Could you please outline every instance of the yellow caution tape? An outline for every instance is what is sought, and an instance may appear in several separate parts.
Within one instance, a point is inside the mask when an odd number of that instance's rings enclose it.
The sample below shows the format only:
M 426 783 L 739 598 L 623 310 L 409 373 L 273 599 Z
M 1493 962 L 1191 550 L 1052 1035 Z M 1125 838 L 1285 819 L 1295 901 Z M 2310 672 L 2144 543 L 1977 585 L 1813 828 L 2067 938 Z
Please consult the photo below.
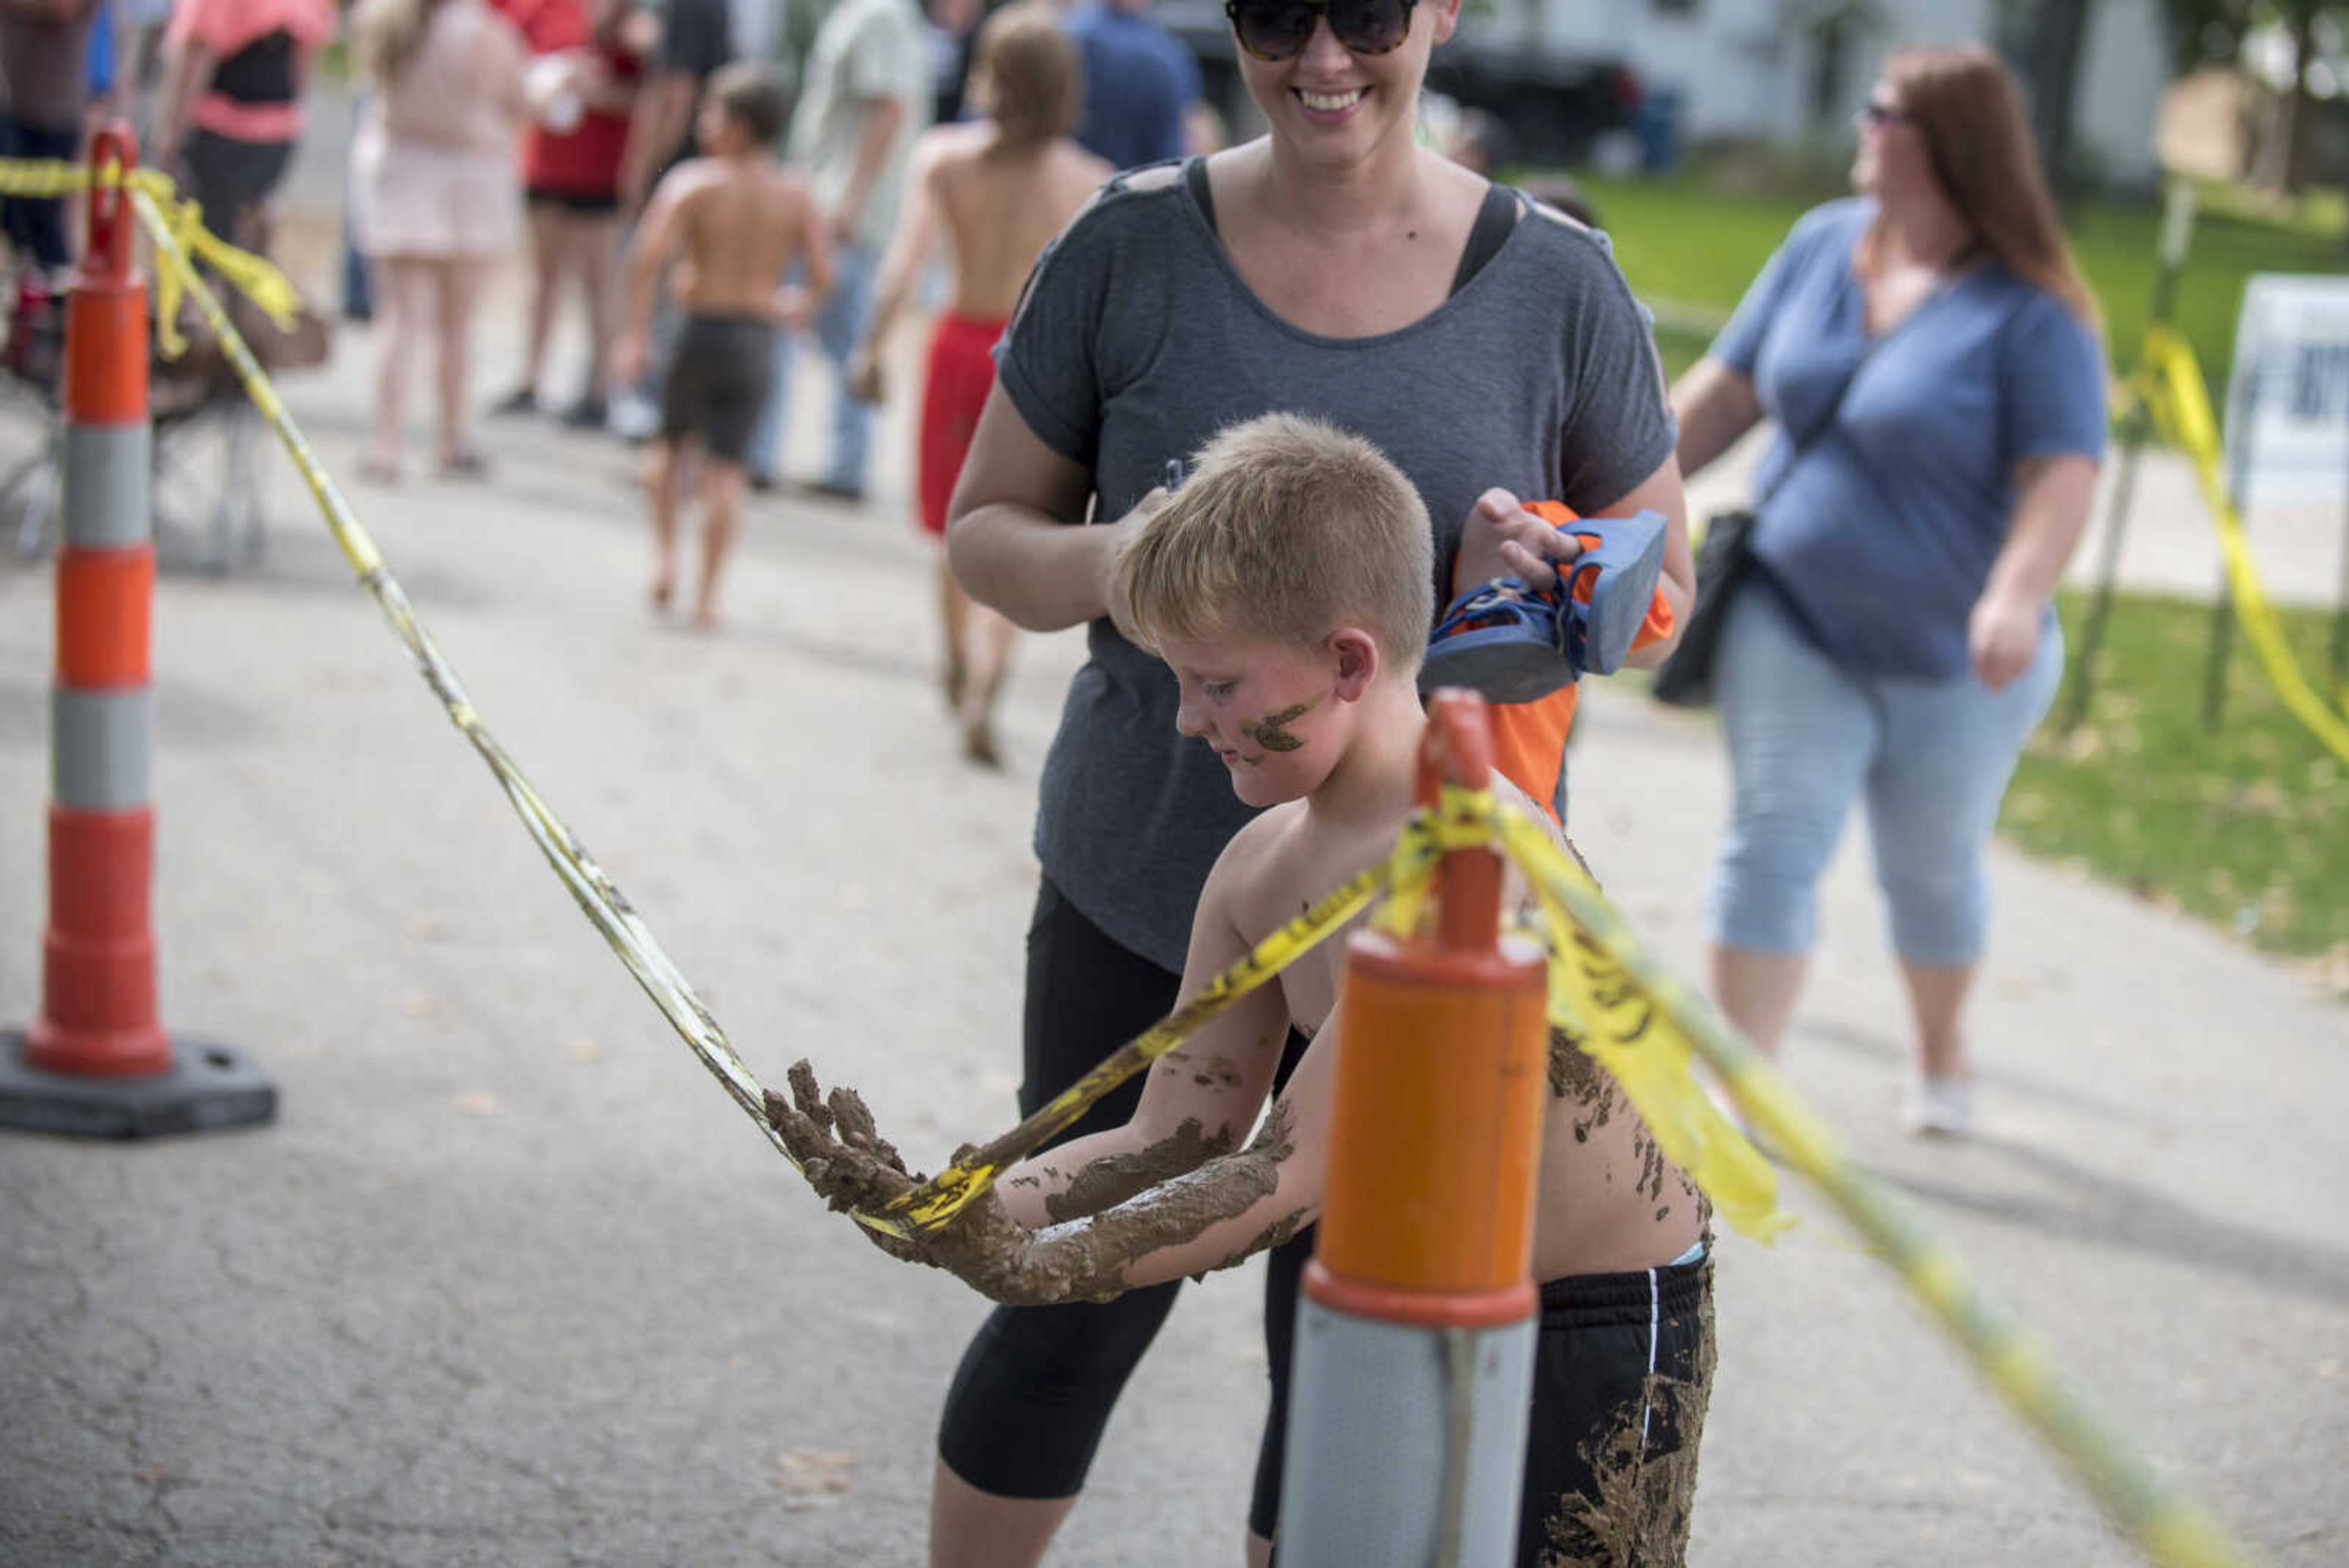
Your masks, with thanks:
M 2287 708 L 2341 760 L 2349 763 L 2349 722 L 2312 687 L 2300 669 L 2260 580 L 2223 476 L 2223 446 L 2204 379 L 2190 345 L 2170 328 L 2158 325 L 2148 327 L 2142 360 L 2133 384 L 2166 436 L 2190 454 L 2218 531 L 2237 616 L 2271 685 Z
M 1443 852 L 1496 841 L 1530 877 L 1567 961 L 1552 965 L 1565 1000 L 1559 1010 L 1590 1044 L 1623 1062 L 1648 1054 L 1668 1028 L 1722 1076 L 1743 1111 L 1891 1262 L 1999 1392 L 2075 1470 L 2147 1559 L 2164 1568 L 2251 1568 L 2253 1560 L 2189 1501 L 2164 1485 L 2065 1394 L 2039 1348 L 1984 1300 L 1952 1251 L 1928 1239 L 1845 1158 L 1826 1129 L 1711 1007 L 1684 990 L 1633 936 L 1594 886 L 1537 826 L 1481 792 L 1456 791 L 1404 826 L 1394 857 L 1335 890 L 1049 1106 L 968 1163 L 958 1182 L 935 1181 L 864 1223 L 901 1235 L 968 1204 L 1031 1138 L 1039 1145 L 1102 1094 L 1339 929 L 1386 890 L 1399 930 L 1412 929 Z M 240 381 L 282 440 L 350 563 L 454 722 L 482 757 L 556 873 L 661 1012 L 779 1151 L 792 1157 L 765 1115 L 764 1094 L 707 1008 L 623 895 L 491 734 L 377 549 L 192 262 L 179 232 L 186 214 L 166 215 L 149 179 L 135 173 L 125 183 L 161 263 L 212 328 Z M 0 193 L 46 195 L 89 187 L 73 167 L 0 163 Z M 1731 1172 L 1724 1191 L 1744 1178 L 1729 1142 L 1696 1156 Z M 1672 1107 L 1689 1096 L 1684 1060 L 1651 1103 Z M 1640 1106 L 1661 1138 L 1675 1116 Z M 1646 1081 L 1646 1063 L 1632 1063 L 1630 1076 Z
M 178 195 L 175 181 L 157 169 L 128 170 L 114 161 L 97 168 L 78 162 L 0 159 L 0 196 L 54 198 L 93 190 L 127 190 L 151 202 L 152 209 L 140 214 L 151 232 L 168 232 L 179 253 L 210 265 L 226 283 L 253 301 L 280 329 L 293 330 L 303 301 L 290 281 L 267 259 L 228 244 L 203 227 L 200 203 Z M 187 347 L 177 324 L 188 269 L 165 266 L 156 279 L 155 327 L 159 348 L 167 358 L 177 358 Z
M 1647 1029 L 1666 1022 L 1719 1075 L 1749 1123 L 1823 1193 L 1936 1318 L 2006 1404 L 2066 1463 L 2148 1561 L 2166 1568 L 2251 1568 L 2256 1560 L 2191 1501 L 2169 1487 L 2068 1392 L 2035 1340 L 1986 1298 L 1953 1250 L 1932 1239 L 1843 1153 L 1833 1135 L 1807 1110 L 1772 1066 L 1731 1029 L 1713 1007 L 1681 986 L 1629 929 L 1590 880 L 1556 849 L 1546 830 L 1504 806 L 1495 818 L 1500 836 L 1578 947 L 1586 942 L 1610 964 L 1591 984 L 1593 1006 L 1619 1025 L 1639 1016 L 1622 1010 L 1621 998 L 1636 991 L 1651 1008 Z M 1640 1105 L 1662 1141 L 1657 1114 Z
M 1043 1146 L 1123 1082 L 1179 1045 L 1184 1040 L 1340 929 L 1391 885 L 1392 865 L 1368 869 L 1327 895 L 1260 943 L 1165 1018 L 1120 1049 L 1011 1131 L 982 1147 L 877 1211 L 855 1211 L 854 1218 L 873 1230 L 898 1236 L 941 1226 L 990 1188 L 1004 1171 Z M 1427 847 L 1408 856 L 1434 863 L 1433 830 L 1423 818 L 1414 818 L 1400 838 L 1396 860 L 1406 859 L 1406 846 L 1423 840 Z
M 1614 949 L 1630 936 L 1623 927 L 1603 935 L 1575 917 L 1565 899 L 1569 887 L 1586 899 L 1604 902 L 1597 885 L 1541 826 L 1504 806 L 1494 816 L 1501 843 L 1530 883 L 1547 921 L 1550 956 L 1549 1005 L 1552 1021 L 1613 1077 L 1648 1126 L 1662 1152 L 1697 1182 L 1730 1225 L 1755 1240 L 1771 1241 L 1795 1222 L 1776 1203 L 1776 1173 L 1742 1132 L 1717 1108 L 1692 1075 L 1693 1046 L 1672 1011 L 1646 987 Z
M 626 897 L 503 750 L 472 707 L 460 682 L 388 567 L 378 547 L 283 404 L 274 388 L 179 239 L 177 231 L 143 181 L 133 177 L 133 207 L 153 244 L 160 269 L 181 285 L 215 334 L 232 369 L 293 460 L 358 579 L 380 607 L 447 713 L 490 769 L 543 855 L 588 918 L 683 1040 L 787 1160 L 791 1152 L 766 1118 L 763 1089 L 740 1059 L 708 1008 L 636 913 Z

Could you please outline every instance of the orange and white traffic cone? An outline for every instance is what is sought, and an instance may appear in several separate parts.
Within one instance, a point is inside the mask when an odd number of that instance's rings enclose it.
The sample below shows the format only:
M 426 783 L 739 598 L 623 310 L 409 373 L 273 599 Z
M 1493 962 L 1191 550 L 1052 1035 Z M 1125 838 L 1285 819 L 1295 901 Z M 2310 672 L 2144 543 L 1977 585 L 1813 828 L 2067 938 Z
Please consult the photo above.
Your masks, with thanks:
M 1547 1069 L 1546 968 L 1537 944 L 1499 932 L 1502 861 L 1490 848 L 1447 852 L 1438 871 L 1436 930 L 1401 941 L 1371 929 L 1351 938 L 1342 998 L 1329 1172 L 1314 1259 L 1307 1265 L 1299 1304 L 1278 1547 L 1282 1568 L 1494 1568 L 1515 1561 L 1537 1304 L 1530 1255 Z M 1462 691 L 1434 694 L 1419 781 L 1422 804 L 1434 804 L 1439 782 L 1483 789 L 1491 778 L 1492 739 L 1483 700 Z
M 22 1033 L 0 1034 L 0 1127 L 98 1137 L 131 1137 L 251 1124 L 274 1116 L 275 1090 L 239 1053 L 220 1044 L 173 1042 L 158 1021 L 155 945 L 150 918 L 154 818 L 150 784 L 152 720 L 149 633 L 154 581 L 146 284 L 132 265 L 136 224 L 127 191 L 90 192 L 88 248 L 68 293 L 66 343 L 63 540 L 57 564 L 47 891 L 40 1012 Z M 92 164 L 133 166 L 136 147 L 127 128 L 110 127 L 93 139 Z

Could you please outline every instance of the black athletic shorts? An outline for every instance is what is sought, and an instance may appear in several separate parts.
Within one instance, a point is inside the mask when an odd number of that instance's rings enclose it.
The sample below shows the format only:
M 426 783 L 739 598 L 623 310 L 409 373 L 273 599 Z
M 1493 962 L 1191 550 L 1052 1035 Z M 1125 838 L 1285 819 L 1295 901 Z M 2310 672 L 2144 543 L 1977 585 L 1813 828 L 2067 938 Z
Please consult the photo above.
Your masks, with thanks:
M 1698 1450 L 1714 1366 L 1711 1258 L 1630 1272 L 1568 1277 L 1542 1285 L 1516 1563 L 1525 1568 L 1677 1568 L 1684 1562 Z M 1306 1255 L 1285 1248 L 1272 1255 L 1266 1293 L 1266 1331 L 1273 1388 L 1249 1515 L 1250 1530 L 1270 1538 L 1277 1529 L 1297 1292 Z M 1591 1527 L 1608 1498 L 1603 1537 Z M 1629 1545 L 1628 1555 L 1615 1552 L 1605 1541 Z
M 717 460 L 740 464 L 743 459 L 756 421 L 766 402 L 772 379 L 778 327 L 762 317 L 694 314 L 686 317 L 668 365 L 663 393 L 660 434 L 665 441 L 693 437 Z
M 529 206 L 551 209 L 584 216 L 599 216 L 616 214 L 620 210 L 620 200 L 617 190 L 586 192 L 531 185 L 524 193 Z

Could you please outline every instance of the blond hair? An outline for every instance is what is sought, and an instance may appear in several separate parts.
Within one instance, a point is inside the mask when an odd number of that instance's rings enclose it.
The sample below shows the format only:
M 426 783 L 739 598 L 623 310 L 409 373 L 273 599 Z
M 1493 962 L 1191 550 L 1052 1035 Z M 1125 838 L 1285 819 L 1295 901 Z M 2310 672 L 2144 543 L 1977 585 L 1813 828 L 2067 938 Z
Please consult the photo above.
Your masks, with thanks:
M 402 71 L 422 44 L 425 34 L 443 0 L 361 0 L 353 20 L 353 52 L 363 77 L 378 87 L 388 88 Z
M 978 29 L 970 73 L 974 95 L 999 132 L 995 151 L 1016 153 L 1039 148 L 1072 130 L 1081 115 L 1082 88 L 1081 67 L 1074 46 L 1061 27 L 1057 10 L 1044 0 L 1021 0 L 995 13 Z
M 1911 47 L 1889 57 L 1882 73 L 1919 132 L 1941 192 L 1986 249 L 2013 276 L 2057 296 L 2080 321 L 2094 330 L 2100 325 L 2097 306 L 2071 254 L 2042 170 L 2019 91 L 2011 72 L 1996 54 L 1979 44 Z M 1872 253 L 1876 235 L 1865 242 Z
M 1224 430 L 1200 451 L 1188 481 L 1146 523 L 1120 560 L 1119 570 L 1133 622 L 1145 641 L 1206 641 L 1238 634 L 1309 649 L 1342 626 L 1360 625 L 1374 636 L 1392 669 L 1414 671 L 1423 656 L 1433 609 L 1432 529 L 1423 500 L 1406 476 L 1369 441 L 1315 419 L 1271 413 Z

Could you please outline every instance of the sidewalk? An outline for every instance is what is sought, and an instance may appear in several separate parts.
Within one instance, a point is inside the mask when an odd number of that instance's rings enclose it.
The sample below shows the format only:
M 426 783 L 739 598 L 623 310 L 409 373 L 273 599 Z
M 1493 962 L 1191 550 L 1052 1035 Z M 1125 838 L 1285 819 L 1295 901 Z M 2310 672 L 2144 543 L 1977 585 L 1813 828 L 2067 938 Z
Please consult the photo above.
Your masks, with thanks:
M 316 523 L 288 466 L 272 462 L 265 561 L 222 579 L 166 575 L 156 605 L 158 929 L 166 1023 L 244 1048 L 280 1085 L 281 1121 L 252 1134 L 117 1148 L 0 1134 L 0 1560 L 14 1564 L 888 1564 L 919 1563 L 934 1417 L 957 1355 L 985 1306 L 947 1278 L 893 1264 L 819 1205 L 666 1027 L 562 890 Z M 768 1083 L 806 1054 L 827 1082 L 856 1083 L 919 1165 L 1011 1123 L 1035 776 L 1082 643 L 1074 632 L 1023 642 L 1002 729 L 1008 773 L 962 767 L 935 690 L 926 547 L 905 523 L 900 472 L 867 511 L 765 501 L 753 506 L 720 638 L 692 638 L 644 610 L 647 545 L 625 449 L 534 422 L 498 423 L 492 483 L 352 490 L 363 515 L 490 726 L 613 875 Z M 1795 1085 L 2027 1320 L 2112 1423 L 2283 1566 L 2338 1563 L 2349 1550 L 2349 1215 L 2331 1196 L 2349 1186 L 2349 1022 L 2286 971 L 2196 925 L 2000 850 L 1998 935 L 1975 1014 L 1986 1132 L 1968 1146 L 1917 1145 L 1891 1128 L 1905 1026 L 1862 856 L 1848 845 L 1825 888 L 1826 934 L 1790 1054 Z M 1699 1568 L 2123 1564 L 2130 1556 L 1832 1218 L 1795 1193 L 1806 1224 L 1773 1248 L 1723 1242 L 1718 1375 L 1691 1557 Z M 1233 1563 L 1263 1390 L 1253 1267 L 1191 1290 L 1129 1391 L 1055 1564 Z M 1725 792 L 1710 726 L 1599 686 L 1574 754 L 1576 835 L 1630 918 L 1683 976 L 1701 976 L 1700 898 Z M 51 634 L 48 569 L 0 560 L 0 1024 L 22 1023 L 37 994 Z M 287 398 L 329 463 L 352 481 L 373 358 L 366 333 L 347 333 L 330 373 L 287 385 Z M 512 344 L 483 346 L 486 392 Z

